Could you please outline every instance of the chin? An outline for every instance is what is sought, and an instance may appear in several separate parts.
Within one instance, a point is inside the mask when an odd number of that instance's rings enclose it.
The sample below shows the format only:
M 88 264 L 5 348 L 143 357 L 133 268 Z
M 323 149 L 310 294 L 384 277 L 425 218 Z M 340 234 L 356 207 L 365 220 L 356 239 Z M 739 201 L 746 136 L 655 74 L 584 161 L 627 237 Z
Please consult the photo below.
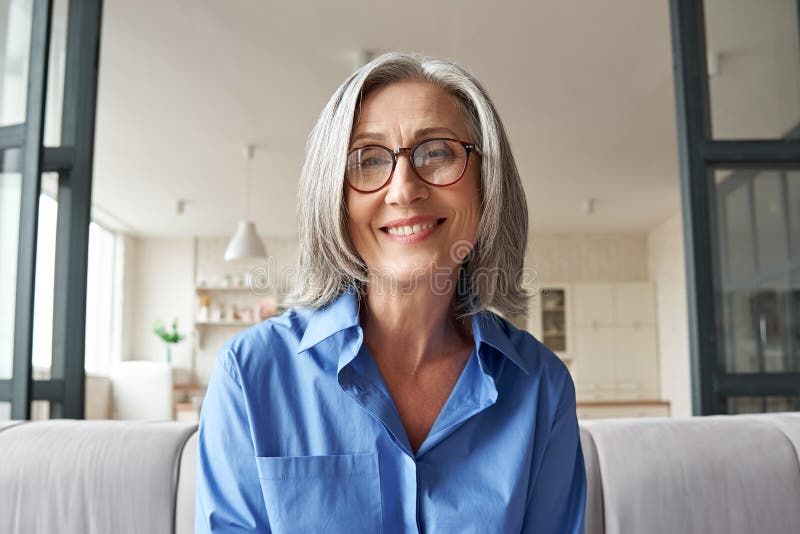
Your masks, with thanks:
M 370 267 L 370 276 L 372 284 L 381 283 L 386 290 L 393 286 L 404 287 L 415 284 L 434 285 L 444 291 L 449 287 L 447 280 L 451 280 L 453 276 L 450 276 L 455 268 L 450 262 L 443 266 L 438 266 L 435 270 L 434 277 L 431 281 L 432 264 L 439 264 L 432 259 L 426 262 L 385 265 Z

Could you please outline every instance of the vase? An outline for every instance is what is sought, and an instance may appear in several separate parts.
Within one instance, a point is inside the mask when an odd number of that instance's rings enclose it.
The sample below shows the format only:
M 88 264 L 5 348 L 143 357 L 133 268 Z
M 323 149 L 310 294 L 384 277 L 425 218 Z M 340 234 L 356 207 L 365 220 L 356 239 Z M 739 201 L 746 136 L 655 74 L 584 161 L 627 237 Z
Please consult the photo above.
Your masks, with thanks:
M 171 348 L 169 344 L 165 344 L 165 360 L 167 364 L 171 364 Z

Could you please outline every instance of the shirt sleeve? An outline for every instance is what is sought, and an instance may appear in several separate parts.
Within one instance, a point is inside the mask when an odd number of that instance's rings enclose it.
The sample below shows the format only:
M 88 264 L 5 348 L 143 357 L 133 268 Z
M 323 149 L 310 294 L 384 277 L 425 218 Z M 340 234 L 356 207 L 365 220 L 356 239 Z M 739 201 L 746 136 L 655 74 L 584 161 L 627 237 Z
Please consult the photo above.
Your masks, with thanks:
M 201 410 L 198 441 L 198 459 L 196 481 L 195 533 L 199 534 L 226 532 L 270 532 L 257 470 L 254 447 L 250 435 L 248 418 L 243 391 L 235 362 L 228 348 L 223 348 L 215 363 Z
M 534 486 L 530 494 L 522 530 L 522 534 L 562 534 L 582 534 L 584 530 L 584 522 L 586 491 L 586 476 L 576 412 L 575 390 L 571 378 L 567 375 L 545 450 L 534 481 Z

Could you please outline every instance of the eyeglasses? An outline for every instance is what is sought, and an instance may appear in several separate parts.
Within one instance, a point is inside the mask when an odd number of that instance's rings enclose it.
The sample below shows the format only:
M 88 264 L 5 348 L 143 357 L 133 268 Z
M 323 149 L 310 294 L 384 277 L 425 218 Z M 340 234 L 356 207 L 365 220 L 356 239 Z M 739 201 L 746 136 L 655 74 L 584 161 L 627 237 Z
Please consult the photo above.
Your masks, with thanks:
M 429 185 L 441 187 L 452 185 L 459 181 L 464 175 L 471 151 L 481 156 L 481 151 L 476 145 L 453 139 L 443 138 L 437 138 L 424 141 L 413 147 L 392 149 L 379 145 L 369 145 L 356 148 L 348 153 L 345 175 L 348 185 L 357 191 L 367 193 L 378 191 L 390 182 L 397 164 L 397 156 L 402 153 L 408 154 L 411 167 L 419 178 Z

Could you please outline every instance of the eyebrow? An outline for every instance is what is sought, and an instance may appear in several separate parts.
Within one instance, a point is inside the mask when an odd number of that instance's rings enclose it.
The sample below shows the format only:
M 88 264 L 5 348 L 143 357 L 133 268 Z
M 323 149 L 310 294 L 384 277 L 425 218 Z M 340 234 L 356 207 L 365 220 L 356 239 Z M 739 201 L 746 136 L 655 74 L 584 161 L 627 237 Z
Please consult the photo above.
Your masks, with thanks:
M 454 138 L 460 137 L 453 131 L 446 127 L 436 126 L 438 127 L 431 127 L 423 128 L 414 132 L 412 139 L 419 139 L 430 135 L 445 134 Z M 350 144 L 352 146 L 359 141 L 366 139 L 374 139 L 383 142 L 386 140 L 386 136 L 382 133 L 365 131 L 357 134 L 352 137 Z

